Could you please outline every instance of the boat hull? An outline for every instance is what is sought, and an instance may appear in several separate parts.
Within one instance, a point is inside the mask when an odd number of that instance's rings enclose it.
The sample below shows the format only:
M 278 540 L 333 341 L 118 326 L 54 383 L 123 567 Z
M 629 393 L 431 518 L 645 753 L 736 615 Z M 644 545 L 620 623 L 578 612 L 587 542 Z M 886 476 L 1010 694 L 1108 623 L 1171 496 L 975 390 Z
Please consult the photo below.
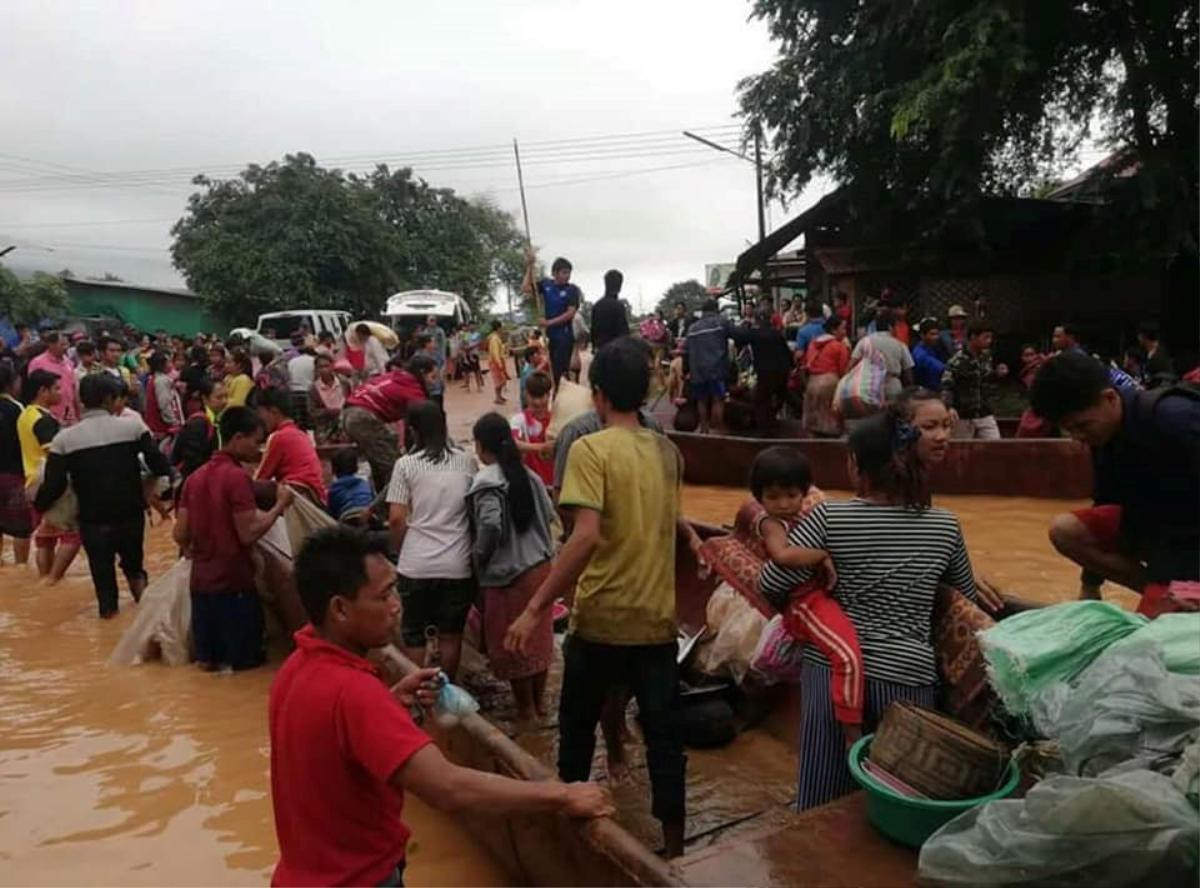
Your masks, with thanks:
M 1092 491 L 1092 467 L 1087 447 L 1070 439 L 1004 439 L 997 441 L 957 440 L 950 443 L 945 461 L 932 471 L 932 488 L 939 493 L 1072 499 L 1089 498 Z M 793 446 L 804 452 L 812 464 L 813 476 L 824 490 L 851 489 L 848 467 L 848 452 L 846 440 L 800 439 L 771 439 L 710 435 L 668 431 L 667 436 L 679 447 L 685 462 L 685 482 L 690 484 L 744 487 L 754 458 L 763 449 L 774 446 Z

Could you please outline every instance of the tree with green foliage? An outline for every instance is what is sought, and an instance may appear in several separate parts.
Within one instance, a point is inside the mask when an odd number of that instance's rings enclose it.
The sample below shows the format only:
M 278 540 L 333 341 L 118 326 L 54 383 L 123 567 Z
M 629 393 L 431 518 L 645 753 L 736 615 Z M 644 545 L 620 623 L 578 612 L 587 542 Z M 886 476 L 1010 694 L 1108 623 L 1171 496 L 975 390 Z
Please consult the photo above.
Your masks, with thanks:
M 201 175 L 193 181 L 203 189 L 190 197 L 186 215 L 172 228 L 174 264 L 215 313 L 231 321 L 250 322 L 259 313 L 303 306 L 343 309 L 358 317 L 377 316 L 388 294 L 407 289 L 436 288 L 458 292 L 477 310 L 487 305 L 496 286 L 521 280 L 520 236 L 510 216 L 489 203 L 468 200 L 413 177 L 409 169 L 393 171 L 382 165 L 364 177 L 321 168 L 310 155 L 298 154 L 264 166 L 252 165 L 233 180 L 215 180 Z
M 710 298 L 704 285 L 696 279 L 690 279 L 672 284 L 664 293 L 656 305 L 654 310 L 662 312 L 665 317 L 669 319 L 673 316 L 675 303 L 681 301 L 685 303 L 689 316 L 700 309 L 704 301 Z
M 751 130 L 762 128 L 774 153 L 768 167 L 768 183 L 775 194 L 797 194 L 817 173 L 833 176 L 859 207 L 894 208 L 922 221 L 926 233 L 973 230 L 980 195 L 1028 194 L 1070 164 L 1095 123 L 1107 147 L 1135 151 L 1140 170 L 1134 181 L 1114 175 L 1110 184 L 1147 217 L 1158 216 L 1159 231 L 1184 250 L 1195 250 L 1197 210 L 1197 155 L 1198 10 L 1193 0 L 1043 2 L 1039 0 L 900 3 L 831 2 L 827 0 L 754 0 L 752 16 L 765 21 L 780 53 L 772 68 L 739 84 L 741 109 Z
M 58 321 L 69 312 L 68 294 L 64 283 L 58 276 L 37 271 L 27 280 L 22 280 L 6 267 L 0 264 L 0 316 L 8 318 L 11 322 L 32 324 L 43 319 Z

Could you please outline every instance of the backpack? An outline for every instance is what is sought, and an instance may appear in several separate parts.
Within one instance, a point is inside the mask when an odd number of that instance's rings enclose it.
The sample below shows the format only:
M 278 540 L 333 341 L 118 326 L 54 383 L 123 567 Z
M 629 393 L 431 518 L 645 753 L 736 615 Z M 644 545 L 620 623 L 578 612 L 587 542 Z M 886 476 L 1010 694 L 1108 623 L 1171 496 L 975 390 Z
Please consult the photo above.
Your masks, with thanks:
M 834 402 L 839 408 L 843 416 L 850 418 L 860 418 L 876 412 L 883 407 L 885 398 L 885 386 L 888 374 L 883 354 L 868 339 L 863 341 L 862 355 L 858 363 L 839 381 L 834 393 Z

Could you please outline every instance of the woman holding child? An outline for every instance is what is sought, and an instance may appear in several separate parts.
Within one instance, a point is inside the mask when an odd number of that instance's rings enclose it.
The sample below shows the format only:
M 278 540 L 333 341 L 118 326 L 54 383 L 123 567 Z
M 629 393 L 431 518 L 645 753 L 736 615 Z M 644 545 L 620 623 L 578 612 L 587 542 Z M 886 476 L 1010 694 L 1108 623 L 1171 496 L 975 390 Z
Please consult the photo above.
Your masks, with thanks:
M 504 637 L 511 623 L 523 612 L 532 597 L 549 573 L 554 549 L 551 527 L 554 509 L 544 484 L 523 462 L 507 420 L 495 412 L 480 417 L 473 429 L 476 454 L 483 467 L 475 476 L 468 493 L 474 528 L 474 559 L 483 602 L 484 635 L 493 675 L 510 682 L 521 722 L 545 715 L 544 696 L 547 673 L 553 654 L 552 609 L 545 608 L 528 645 L 518 654 L 504 648 Z
M 937 705 L 938 677 L 930 629 L 937 586 L 944 583 L 960 590 L 968 599 L 977 600 L 976 588 L 961 529 L 953 512 L 931 506 L 925 462 L 936 451 L 936 407 L 910 400 L 862 421 L 849 435 L 850 473 L 857 495 L 853 500 L 821 502 L 791 526 L 786 537 L 789 546 L 829 553 L 838 577 L 832 595 L 852 622 L 860 645 L 865 682 L 861 731 L 870 732 L 890 702 L 906 700 L 933 708 Z M 801 810 L 827 802 L 855 788 L 846 763 L 846 744 L 858 731 L 844 733 L 835 717 L 829 660 L 811 645 L 806 648 L 801 691 L 800 767 L 797 806 Z M 783 611 L 794 589 L 810 580 L 814 568 L 791 568 L 769 561 L 762 570 L 761 591 Z M 916 422 L 918 417 L 931 426 L 928 441 Z

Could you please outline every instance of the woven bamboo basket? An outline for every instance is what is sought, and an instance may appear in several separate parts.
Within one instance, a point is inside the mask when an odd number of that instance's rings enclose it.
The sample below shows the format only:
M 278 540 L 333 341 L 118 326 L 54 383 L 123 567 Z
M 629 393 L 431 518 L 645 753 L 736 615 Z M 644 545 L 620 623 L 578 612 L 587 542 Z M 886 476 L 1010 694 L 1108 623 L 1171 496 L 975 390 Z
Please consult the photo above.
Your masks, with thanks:
M 996 791 L 1009 760 L 1008 751 L 1002 744 L 941 713 L 906 702 L 895 702 L 886 709 L 874 737 L 870 752 L 870 760 L 931 799 L 954 800 L 978 797 Z

